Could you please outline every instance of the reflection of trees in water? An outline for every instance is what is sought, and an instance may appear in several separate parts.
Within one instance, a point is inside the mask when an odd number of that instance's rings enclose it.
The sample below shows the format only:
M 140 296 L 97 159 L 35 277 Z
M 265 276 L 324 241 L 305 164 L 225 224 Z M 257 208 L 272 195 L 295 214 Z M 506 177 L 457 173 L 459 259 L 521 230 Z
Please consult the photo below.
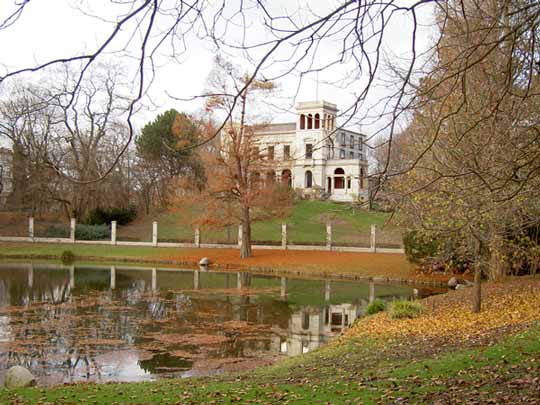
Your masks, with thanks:
M 144 337 L 148 332 L 222 334 L 230 338 L 226 344 L 203 348 L 204 356 L 212 358 L 253 356 L 255 352 L 270 350 L 270 337 L 275 332 L 265 329 L 249 336 L 233 328 L 223 329 L 223 322 L 235 320 L 257 324 L 273 325 L 278 329 L 286 329 L 291 311 L 286 301 L 278 301 L 273 298 L 236 294 L 236 289 L 250 288 L 253 275 L 247 273 L 225 274 L 217 288 L 229 287 L 233 294 L 212 293 L 204 289 L 199 293 L 159 292 L 146 273 L 142 279 L 139 272 L 130 273 L 116 269 L 115 274 L 116 288 L 110 289 L 111 272 L 106 270 L 75 269 L 71 274 L 69 270 L 46 270 L 35 268 L 30 288 L 26 272 L 19 270 L 2 270 L 3 277 L 0 281 L 1 303 L 7 306 L 15 306 L 25 303 L 28 308 L 22 313 L 13 312 L 6 315 L 10 341 L 35 341 L 31 346 L 17 346 L 0 355 L 0 368 L 6 368 L 16 364 L 26 365 L 40 375 L 59 370 L 65 380 L 82 379 L 94 380 L 105 376 L 106 372 L 115 372 L 115 367 L 107 367 L 109 360 L 101 355 L 148 343 L 149 339 Z M 161 371 L 160 367 L 191 368 L 191 361 L 170 356 L 165 351 L 178 348 L 170 346 L 156 350 L 152 359 L 139 361 L 139 366 L 148 372 Z M 180 350 L 195 350 L 195 346 L 181 345 Z M 181 275 L 191 283 L 192 278 Z M 123 342 L 110 342 L 112 338 Z M 186 289 L 191 290 L 191 284 Z
M 170 354 L 165 352 L 156 354 L 150 359 L 142 360 L 138 361 L 138 365 L 145 371 L 154 374 L 158 374 L 168 370 L 173 371 L 188 370 L 192 368 L 193 362 L 189 360 L 171 356 Z
M 50 272 L 53 274 L 45 274 L 39 271 L 34 271 L 30 268 L 26 271 L 21 269 L 11 270 L 2 270 L 2 278 L 0 281 L 0 305 L 5 306 L 17 306 L 22 305 L 27 306 L 34 302 L 42 302 L 44 301 L 56 304 L 60 303 L 67 302 L 72 293 L 67 272 Z M 30 286 L 29 278 L 33 279 Z M 29 272 L 32 274 L 30 277 Z
M 20 270 L 14 270 L 4 279 L 0 280 L 0 291 L 9 292 L 2 296 L 2 306 L 17 306 L 21 303 L 29 307 L 24 313 L 8 313 L 6 326 L 11 331 L 9 337 L 14 346 L 0 356 L 0 368 L 6 368 L 18 364 L 24 365 L 42 374 L 47 370 L 61 370 L 67 379 L 75 377 L 90 379 L 101 377 L 102 372 L 95 357 L 114 348 L 108 339 L 118 339 L 130 344 L 141 331 L 140 323 L 135 319 L 161 319 L 167 315 L 165 304 L 156 296 L 144 295 L 145 283 L 136 283 L 120 292 L 102 291 L 93 291 L 86 295 L 74 295 L 70 287 L 69 273 L 56 271 L 34 271 L 32 286 L 29 286 Z M 133 311 L 121 307 L 121 302 L 126 302 L 128 297 Z M 78 284 L 83 283 L 82 273 L 77 279 Z

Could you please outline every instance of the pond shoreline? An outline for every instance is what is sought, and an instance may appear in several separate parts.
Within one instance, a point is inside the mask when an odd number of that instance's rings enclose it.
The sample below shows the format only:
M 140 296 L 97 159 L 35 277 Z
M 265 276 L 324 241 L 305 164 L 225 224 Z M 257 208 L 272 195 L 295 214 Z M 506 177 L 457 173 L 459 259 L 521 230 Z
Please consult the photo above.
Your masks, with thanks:
M 408 277 L 394 277 L 382 275 L 366 275 L 344 272 L 318 271 L 275 267 L 222 263 L 211 263 L 207 270 L 224 271 L 243 271 L 260 274 L 307 277 L 311 278 L 343 280 L 358 281 L 372 281 L 378 283 L 417 285 L 433 287 L 447 287 L 447 281 L 451 276 L 447 275 L 443 275 L 435 277 L 425 276 L 412 278 Z M 74 255 L 74 261 L 86 261 L 99 263 L 110 262 L 140 264 L 159 264 L 181 266 L 188 266 L 193 269 L 198 269 L 198 260 L 187 260 L 155 258 L 144 258 L 113 256 L 82 256 Z M 55 254 L 6 254 L 0 253 L 0 260 L 61 260 L 61 255 Z

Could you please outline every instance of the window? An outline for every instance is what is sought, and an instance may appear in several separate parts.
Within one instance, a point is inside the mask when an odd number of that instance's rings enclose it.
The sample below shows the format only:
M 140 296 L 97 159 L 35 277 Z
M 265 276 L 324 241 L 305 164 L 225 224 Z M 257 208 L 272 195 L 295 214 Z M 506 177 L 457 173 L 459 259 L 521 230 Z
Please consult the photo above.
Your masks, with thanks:
M 358 150 L 361 151 L 362 151 L 363 145 L 363 143 L 362 138 L 359 138 L 358 145 Z
M 350 159 L 354 159 L 354 152 L 352 151 L 349 152 L 349 157 Z
M 345 187 L 344 174 L 345 174 L 343 169 L 341 168 L 336 168 L 334 172 L 335 177 L 334 178 L 334 188 L 337 189 L 344 189 Z
M 301 114 L 300 117 L 300 128 L 301 130 L 305 129 L 306 125 L 306 118 L 304 114 Z
M 260 188 L 261 184 L 261 177 L 259 172 L 253 172 L 251 178 L 251 187 L 255 189 Z
M 292 175 L 290 170 L 286 169 L 282 171 L 281 180 L 282 184 L 284 184 L 290 188 L 292 185 Z
M 350 148 L 354 148 L 355 139 L 353 135 L 350 135 Z
M 271 171 L 266 174 L 266 184 L 269 185 L 274 183 L 275 181 L 275 172 L 273 171 Z
M 307 129 L 313 129 L 313 118 L 312 114 L 308 114 L 307 121 Z
M 315 115 L 314 127 L 315 129 L 319 129 L 320 127 L 320 116 L 317 112 Z
M 313 179 L 312 172 L 308 170 L 305 174 L 305 188 L 312 188 Z
M 252 158 L 255 159 L 259 159 L 259 148 L 257 147 L 253 147 L 251 150 L 252 154 Z
M 274 146 L 268 146 L 267 153 L 268 160 L 274 160 Z
M 347 179 L 347 189 L 351 189 L 351 179 L 349 176 Z
M 312 159 L 313 151 L 313 145 L 311 144 L 306 144 L 305 147 L 305 158 L 308 159 Z
M 285 160 L 290 160 L 290 145 L 284 145 L 283 150 L 284 161 Z
M 340 149 L 340 159 L 345 159 L 345 151 L 344 149 Z
M 346 143 L 346 137 L 345 133 L 340 133 L 340 143 L 341 145 L 345 145 Z
M 305 311 L 302 314 L 302 329 L 306 330 L 309 329 L 310 321 L 309 312 Z

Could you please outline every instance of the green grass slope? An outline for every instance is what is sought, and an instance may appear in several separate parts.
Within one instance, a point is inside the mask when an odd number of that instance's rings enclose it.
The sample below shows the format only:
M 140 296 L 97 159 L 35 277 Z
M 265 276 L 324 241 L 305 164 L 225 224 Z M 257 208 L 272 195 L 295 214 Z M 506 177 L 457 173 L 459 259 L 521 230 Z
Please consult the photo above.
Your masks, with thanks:
M 379 238 L 382 243 L 401 244 L 401 231 L 394 226 L 384 224 L 388 218 L 388 214 L 379 212 L 371 212 L 355 209 L 350 204 L 342 204 L 328 201 L 302 200 L 296 202 L 290 216 L 286 218 L 252 223 L 252 237 L 254 241 L 269 241 L 277 243 L 281 241 L 281 224 L 285 222 L 288 226 L 288 236 L 290 243 L 295 244 L 309 243 L 325 243 L 326 237 L 326 223 L 330 221 L 333 227 L 333 239 L 337 244 L 363 246 L 369 246 L 370 226 L 375 223 L 379 230 Z M 158 237 L 162 240 L 176 240 L 193 241 L 193 230 L 185 221 L 181 221 L 182 216 L 187 214 L 165 212 L 139 220 L 132 224 L 119 228 L 118 233 L 118 239 L 135 240 L 151 240 L 152 221 L 158 221 Z M 201 241 L 205 243 L 237 243 L 237 226 L 226 229 L 203 229 L 201 233 Z
M 0 389 L 0 403 L 91 403 L 95 404 L 128 403 L 138 404 L 145 403 L 255 403 L 274 404 L 286 402 L 293 404 L 316 403 L 432 403 L 437 400 L 443 403 L 456 403 L 470 401 L 477 403 L 503 403 L 538 400 L 540 393 L 540 384 L 536 381 L 540 372 L 540 327 L 536 325 L 523 331 L 511 333 L 496 343 L 481 345 L 465 341 L 461 348 L 438 346 L 441 350 L 436 353 L 428 350 L 432 342 L 411 342 L 349 341 L 341 345 L 333 345 L 304 356 L 288 359 L 276 365 L 247 374 L 202 378 L 163 380 L 155 382 L 120 384 L 85 384 L 47 388 L 33 388 L 9 390 Z

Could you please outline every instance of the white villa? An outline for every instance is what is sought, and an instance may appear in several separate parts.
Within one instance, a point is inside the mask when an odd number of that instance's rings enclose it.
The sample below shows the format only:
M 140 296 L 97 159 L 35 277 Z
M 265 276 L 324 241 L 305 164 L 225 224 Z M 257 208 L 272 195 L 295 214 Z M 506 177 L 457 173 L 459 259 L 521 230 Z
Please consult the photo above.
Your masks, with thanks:
M 275 161 L 275 172 L 266 173 L 267 178 L 274 176 L 298 190 L 307 198 L 329 198 L 330 200 L 348 202 L 368 200 L 367 164 L 365 142 L 365 135 L 336 127 L 336 115 L 338 110 L 336 105 L 325 101 L 310 101 L 296 104 L 297 116 L 296 122 L 271 124 L 256 133 L 256 138 L 259 150 L 264 151 L 268 160 Z

